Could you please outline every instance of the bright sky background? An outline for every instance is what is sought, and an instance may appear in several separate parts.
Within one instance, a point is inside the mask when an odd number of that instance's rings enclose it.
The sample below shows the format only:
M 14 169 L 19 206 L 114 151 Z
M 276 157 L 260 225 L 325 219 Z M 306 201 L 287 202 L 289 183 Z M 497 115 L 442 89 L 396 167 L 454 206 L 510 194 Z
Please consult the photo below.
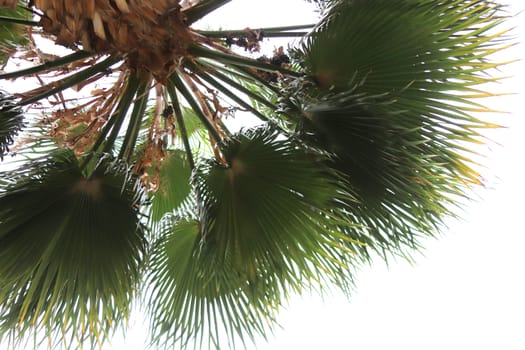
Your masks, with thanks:
M 514 75 L 495 88 L 501 91 L 516 92 L 511 96 L 499 97 L 487 103 L 493 108 L 510 112 L 493 116 L 495 120 L 508 128 L 491 133 L 491 137 L 497 142 L 484 150 L 487 155 L 485 176 L 488 182 L 488 188 L 478 192 L 479 199 L 466 209 L 462 222 L 453 221 L 439 239 L 425 241 L 425 252 L 415 257 L 416 263 L 411 265 L 404 261 L 392 261 L 389 267 L 379 260 L 370 267 L 363 267 L 357 275 L 356 289 L 350 300 L 340 295 L 326 297 L 324 301 L 317 297 L 297 297 L 292 299 L 288 308 L 282 312 L 280 319 L 283 329 L 277 331 L 268 343 L 259 342 L 249 350 L 344 350 L 348 349 L 365 350 L 525 350 L 525 225 L 521 220 L 525 218 L 525 175 L 524 171 L 525 121 L 522 114 L 525 96 L 525 62 L 518 62 L 503 68 L 502 75 Z M 213 27 L 236 28 L 286 25 L 309 22 L 314 18 L 307 3 L 302 0 L 234 0 L 208 19 Z M 143 349 L 146 331 L 140 321 L 132 320 L 133 327 L 128 331 L 124 342 L 119 336 L 104 350 Z M 525 15 L 521 14 L 513 20 L 515 40 L 525 42 L 525 24 Z M 525 45 L 521 44 L 506 51 L 503 59 L 525 59 Z M 509 4 L 510 13 L 515 14 L 525 9 L 524 0 L 499 0 Z

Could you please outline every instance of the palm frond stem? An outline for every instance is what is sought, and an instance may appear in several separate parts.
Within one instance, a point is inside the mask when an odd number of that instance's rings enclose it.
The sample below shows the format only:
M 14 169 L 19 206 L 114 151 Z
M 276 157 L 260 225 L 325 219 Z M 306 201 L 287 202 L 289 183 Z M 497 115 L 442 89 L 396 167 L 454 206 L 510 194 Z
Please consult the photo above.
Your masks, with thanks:
M 190 168 L 192 172 L 195 167 L 195 162 L 193 156 L 191 147 L 189 143 L 188 135 L 185 124 L 177 93 L 172 84 L 168 84 L 166 88 L 172 104 L 174 112 L 177 122 L 184 147 L 187 157 Z
M 40 22 L 28 20 L 17 18 L 8 17 L 4 16 L 0 16 L 0 22 L 5 22 L 19 24 L 33 26 L 41 26 Z
M 83 82 L 98 73 L 102 72 L 120 60 L 122 58 L 111 56 L 96 64 L 65 78 L 48 84 L 42 87 L 23 93 L 22 96 L 27 95 L 32 96 L 26 98 L 22 97 L 18 104 L 19 106 L 29 105 L 33 103 L 58 93 Z
M 204 112 L 201 107 L 192 94 L 181 79 L 178 74 L 172 74 L 168 80 L 178 89 L 181 93 L 194 111 L 210 135 L 215 141 L 215 142 L 219 142 L 222 138 L 218 132 L 215 127 Z
M 261 33 L 264 38 L 275 38 L 298 37 L 302 37 L 309 32 L 303 31 L 272 31 L 263 28 L 255 30 Z M 241 36 L 246 34 L 246 30 L 222 30 L 220 31 L 196 31 L 200 34 L 210 38 L 226 38 L 230 36 Z
M 281 36 L 280 33 L 283 36 L 288 33 L 298 33 L 297 30 L 307 29 L 311 29 L 316 25 L 312 24 L 306 24 L 302 25 L 285 26 L 275 27 L 270 27 L 254 29 L 257 31 L 262 32 L 264 37 L 271 37 L 274 35 Z M 224 38 L 230 35 L 234 35 L 233 36 L 246 34 L 246 29 L 235 29 L 233 30 L 197 30 L 196 32 L 207 37 L 218 38 Z M 305 31 L 300 33 L 306 33 Z
M 278 87 L 269 83 L 256 73 L 254 69 L 238 66 L 226 65 L 228 66 L 216 64 L 213 62 L 203 59 L 197 59 L 198 64 L 207 68 L 213 70 L 214 74 L 219 71 L 231 78 L 229 79 L 238 78 L 244 81 L 252 83 L 257 85 L 261 92 L 278 94 L 281 92 Z
M 109 153 L 113 147 L 115 141 L 118 135 L 124 121 L 126 117 L 127 112 L 132 103 L 134 97 L 141 83 L 139 78 L 137 72 L 133 72 L 128 78 L 127 85 L 114 112 L 114 113 L 111 117 L 114 121 L 110 135 L 106 139 L 105 144 L 103 149 L 103 153 Z
M 124 160 L 129 163 L 133 154 L 133 151 L 138 137 L 144 114 L 146 109 L 149 96 L 149 91 L 151 83 L 151 79 L 147 79 L 147 80 L 140 82 L 137 91 L 137 101 L 135 101 L 133 110 L 132 110 L 128 127 L 121 148 L 119 155 L 119 158 Z
M 230 138 L 232 135 L 232 133 L 225 124 L 224 124 L 222 119 L 220 118 L 215 118 L 214 121 L 218 126 L 223 135 L 223 138 Z
M 275 86 L 269 83 L 269 81 L 262 78 L 255 68 L 247 65 L 226 64 L 219 60 L 220 64 L 213 62 L 213 60 L 206 60 L 206 63 L 204 64 L 202 59 L 197 59 L 199 63 L 213 68 L 224 72 L 230 74 L 237 76 L 242 79 L 251 78 L 260 84 L 261 86 L 270 90 L 277 94 L 281 94 L 281 90 Z M 202 40 L 199 42 L 204 42 L 211 47 L 227 55 L 233 55 L 232 51 L 227 48 L 212 41 L 206 40 Z M 269 65 L 274 68 L 278 68 L 278 66 L 271 64 L 273 65 Z M 237 57 L 241 57 L 243 56 L 234 55 Z M 206 38 L 203 35 L 202 38 Z M 260 60 L 255 62 L 261 62 Z
M 54 60 L 45 62 L 45 63 L 32 67 L 12 72 L 4 73 L 0 74 L 0 79 L 9 79 L 21 77 L 43 72 L 58 67 L 66 65 L 75 61 L 83 59 L 94 55 L 93 53 L 85 51 L 77 51 L 67 55 L 63 56 Z
M 229 138 L 231 134 L 227 128 L 222 122 L 220 118 L 216 116 L 221 113 L 222 108 L 216 96 L 216 92 L 211 89 L 200 79 L 198 75 L 193 72 L 190 74 L 184 74 L 182 77 L 201 106 L 201 109 L 215 127 L 215 128 L 219 133 L 222 139 Z M 215 97 L 204 96 L 203 89 Z M 214 102 L 211 102 L 212 98 Z M 213 106 L 210 104 L 213 103 Z
M 219 163 L 223 164 L 227 163 L 220 149 L 221 140 L 230 138 L 230 133 L 221 121 L 220 119 L 216 118 L 216 113 L 211 112 L 212 109 L 209 102 L 208 98 L 205 97 L 202 92 L 196 84 L 197 81 L 202 87 L 207 88 L 195 75 L 190 76 L 185 73 L 182 77 L 193 93 L 192 95 L 200 106 L 203 114 L 210 122 L 218 133 L 219 139 L 215 138 L 210 134 L 208 134 L 210 143 L 216 159 Z
M 113 115 L 106 123 L 99 134 L 97 139 L 93 145 L 90 152 L 86 155 L 80 164 L 80 169 L 84 171 L 87 166 L 93 158 L 104 141 L 109 132 L 112 128 L 116 120 L 115 116 Z
M 267 27 L 261 29 L 261 30 L 273 32 L 280 31 L 291 31 L 305 29 L 311 29 L 315 27 L 315 23 L 310 23 L 308 24 L 304 24 L 287 26 Z
M 193 45 L 188 48 L 188 53 L 195 56 L 212 59 L 222 63 L 245 67 L 254 68 L 265 71 L 271 72 L 275 72 L 277 71 L 285 75 L 296 77 L 303 77 L 304 74 L 271 64 L 240 56 L 233 54 L 224 53 L 216 50 L 212 50 L 200 45 Z
M 184 12 L 186 19 L 187 24 L 190 25 L 199 20 L 219 8 L 230 2 L 232 0 L 203 0 L 198 4 L 190 8 Z
M 213 86 L 243 108 L 249 111 L 261 120 L 266 122 L 270 122 L 270 119 L 256 109 L 244 100 L 231 91 L 225 86 L 220 83 L 216 80 L 209 74 L 205 73 L 198 73 L 198 76 Z
M 237 90 L 243 93 L 249 97 L 259 102 L 273 110 L 277 110 L 277 106 L 272 103 L 260 95 L 255 93 L 227 76 L 215 70 L 213 73 L 214 76 L 220 80 L 225 82 L 229 85 L 233 87 Z M 221 92 L 229 91 L 226 87 L 225 90 L 220 89 Z
M 271 84 L 266 80 L 264 79 L 254 71 L 254 70 L 247 67 L 237 66 L 233 66 L 241 72 L 247 75 L 256 81 L 261 85 L 277 94 L 279 94 L 283 92 L 277 87 Z

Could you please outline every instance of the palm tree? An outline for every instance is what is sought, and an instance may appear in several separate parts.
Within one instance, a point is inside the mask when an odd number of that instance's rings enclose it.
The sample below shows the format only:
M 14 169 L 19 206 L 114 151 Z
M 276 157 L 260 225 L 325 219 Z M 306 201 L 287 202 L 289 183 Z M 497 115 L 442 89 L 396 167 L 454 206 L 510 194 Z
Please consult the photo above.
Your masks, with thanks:
M 480 181 L 475 144 L 486 141 L 482 130 L 497 126 L 475 117 L 473 112 L 489 112 L 477 99 L 491 95 L 481 85 L 498 80 L 489 74 L 502 63 L 492 61 L 490 55 L 508 46 L 506 31 L 495 28 L 507 18 L 502 6 L 490 0 L 318 0 L 320 17 L 317 24 L 237 30 L 201 30 L 195 23 L 230 0 L 179 1 L 100 0 L 0 0 L 0 63 L 7 69 L 0 76 L 4 80 L 37 77 L 40 86 L 14 93 L 0 92 L 0 156 L 15 152 L 23 158 L 0 176 L 0 338 L 17 342 L 33 334 L 35 340 L 72 347 L 100 345 L 125 323 L 137 299 L 145 304 L 150 319 L 152 343 L 161 346 L 242 343 L 270 333 L 277 321 L 277 313 L 290 294 L 308 290 L 353 289 L 353 269 L 376 255 L 409 257 L 419 247 L 421 237 L 436 235 Z M 257 53 L 264 38 L 301 38 L 297 46 L 265 56 Z M 260 120 L 260 126 L 229 132 L 227 118 L 247 112 Z M 62 55 L 44 54 L 39 48 L 48 39 L 65 48 Z M 32 61 L 26 68 L 9 69 L 9 62 Z

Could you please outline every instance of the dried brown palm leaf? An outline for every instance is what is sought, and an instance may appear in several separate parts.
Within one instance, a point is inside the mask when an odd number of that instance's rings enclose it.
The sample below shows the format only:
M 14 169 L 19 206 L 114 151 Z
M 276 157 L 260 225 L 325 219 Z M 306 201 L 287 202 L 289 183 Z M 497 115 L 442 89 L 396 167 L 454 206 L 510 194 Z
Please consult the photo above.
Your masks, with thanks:
M 17 0 L 0 0 L 0 8 L 15 8 L 17 4 Z

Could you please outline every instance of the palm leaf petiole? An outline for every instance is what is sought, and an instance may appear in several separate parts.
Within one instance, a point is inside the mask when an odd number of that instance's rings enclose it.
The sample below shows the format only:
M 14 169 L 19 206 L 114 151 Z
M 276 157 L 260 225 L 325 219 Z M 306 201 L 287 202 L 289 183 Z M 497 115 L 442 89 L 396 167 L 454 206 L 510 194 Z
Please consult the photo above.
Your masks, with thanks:
M 235 66 L 236 69 L 252 78 L 253 79 L 263 86 L 277 94 L 280 94 L 281 92 L 277 87 L 272 85 L 267 81 L 265 80 L 255 72 L 251 69 L 247 68 L 248 67 Z
M 249 104 L 245 101 L 216 80 L 212 78 L 209 74 L 204 73 L 200 72 L 202 73 L 198 73 L 198 76 L 223 93 L 231 99 L 236 103 L 243 108 L 249 110 L 253 114 L 263 121 L 267 122 L 271 121 L 267 117 L 254 108 Z
M 102 72 L 121 59 L 117 57 L 108 57 L 108 58 L 90 67 L 65 78 L 46 85 L 49 88 L 28 98 L 22 98 L 19 104 L 21 106 L 28 105 L 53 95 L 84 81 L 96 74 Z M 36 89 L 25 93 L 22 95 L 26 95 L 36 91 L 42 90 L 42 88 L 38 88 Z
M 261 96 L 253 92 L 247 88 L 225 75 L 215 70 L 213 73 L 213 75 L 222 81 L 226 82 L 228 84 L 249 97 L 257 101 L 274 110 L 278 109 L 275 105 Z M 223 90 L 220 91 L 223 92 Z
M 254 31 L 262 33 L 262 38 L 288 37 L 302 37 L 309 32 L 303 31 L 288 31 L 285 29 L 276 28 L 278 29 L 270 28 L 262 28 L 260 29 L 254 29 Z M 210 38 L 226 38 L 230 36 L 241 36 L 246 34 L 246 29 L 241 30 L 237 29 L 235 30 L 226 30 L 206 31 L 202 30 L 196 31 L 200 34 Z M 286 27 L 280 27 L 283 28 L 288 28 Z
M 0 79 L 8 79 L 21 77 L 43 72 L 54 68 L 69 64 L 75 61 L 83 59 L 94 55 L 93 53 L 85 51 L 78 51 L 73 53 L 59 58 L 51 61 L 48 61 L 42 64 L 29 68 L 7 73 L 0 74 Z
M 219 142 L 222 138 L 219 134 L 215 127 L 203 111 L 191 93 L 181 79 L 177 74 L 172 74 L 169 79 L 170 83 L 172 83 L 181 93 L 189 104 L 212 137 L 216 141 L 214 142 Z
M 130 162 L 138 136 L 143 117 L 146 109 L 149 96 L 149 89 L 152 81 L 150 79 L 140 82 L 137 91 L 137 102 L 136 100 L 130 118 L 130 125 L 127 129 L 119 155 L 119 158 L 123 159 L 127 162 Z
M 173 85 L 169 84 L 168 83 L 167 90 L 171 100 L 174 112 L 179 128 L 180 133 L 191 170 L 195 169 L 195 164 L 190 144 L 189 143 L 188 136 L 181 109 L 179 99 L 178 101 L 177 93 Z
M 13 17 L 0 16 L 0 22 L 5 22 L 19 24 L 33 26 L 41 26 L 40 22 L 22 19 L 20 18 L 11 18 Z
M 199 57 L 212 59 L 225 64 L 229 64 L 237 66 L 248 67 L 270 72 L 275 72 L 277 71 L 285 75 L 296 77 L 302 77 L 304 74 L 281 67 L 249 58 L 238 56 L 237 55 L 220 52 L 216 50 L 212 50 L 202 46 L 194 45 L 187 49 L 190 54 Z
M 232 0 L 205 0 L 183 12 L 185 13 L 186 19 L 187 24 L 190 25 L 199 20 L 219 8 L 231 1 Z
M 110 152 L 126 117 L 127 112 L 139 87 L 141 83 L 136 71 L 130 75 L 128 80 L 126 88 L 124 92 L 121 97 L 117 107 L 114 113 L 111 118 L 116 118 L 110 134 L 107 138 L 103 149 L 103 153 L 108 153 Z

